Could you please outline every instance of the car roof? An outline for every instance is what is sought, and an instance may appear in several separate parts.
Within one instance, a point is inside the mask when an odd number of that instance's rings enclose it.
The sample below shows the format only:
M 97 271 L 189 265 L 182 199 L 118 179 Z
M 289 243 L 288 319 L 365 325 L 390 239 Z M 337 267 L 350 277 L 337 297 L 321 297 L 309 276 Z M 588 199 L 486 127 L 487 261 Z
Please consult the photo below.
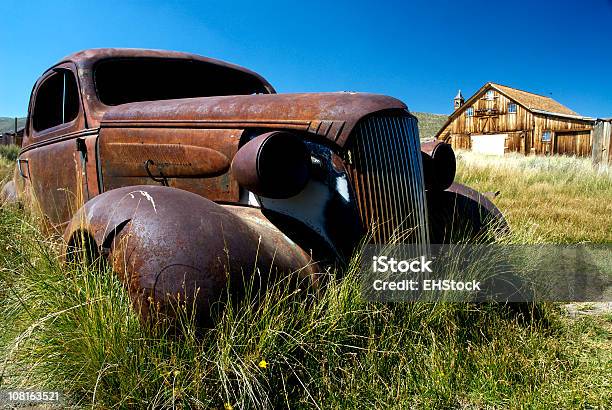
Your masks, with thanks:
M 91 69 L 95 63 L 101 60 L 117 58 L 157 58 L 182 59 L 199 61 L 217 65 L 240 71 L 258 78 L 266 87 L 273 91 L 273 87 L 263 77 L 257 73 L 244 67 L 216 59 L 202 56 L 195 54 L 183 52 L 152 49 L 128 48 L 96 48 L 79 51 L 71 54 L 60 60 L 57 64 L 61 64 L 67 62 L 72 62 L 80 69 Z

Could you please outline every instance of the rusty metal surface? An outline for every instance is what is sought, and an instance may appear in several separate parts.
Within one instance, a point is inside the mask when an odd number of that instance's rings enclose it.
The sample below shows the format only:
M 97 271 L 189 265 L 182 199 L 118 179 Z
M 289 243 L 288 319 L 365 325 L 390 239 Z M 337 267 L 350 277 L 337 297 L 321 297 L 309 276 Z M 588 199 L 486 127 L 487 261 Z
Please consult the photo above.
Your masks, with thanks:
M 78 156 L 80 161 L 81 169 L 83 173 L 83 179 L 85 199 L 88 200 L 96 196 L 100 193 L 100 187 L 97 169 L 97 146 L 98 136 L 97 133 L 92 135 L 87 135 L 82 137 L 84 144 L 81 151 Z
M 246 68 L 226 62 L 193 54 L 172 51 L 141 49 L 115 48 L 101 48 L 84 50 L 68 55 L 46 71 L 37 81 L 34 86 L 34 90 L 58 68 L 67 68 L 74 72 L 80 91 L 81 104 L 85 115 L 79 115 L 79 121 L 86 119 L 86 122 L 80 122 L 78 128 L 98 128 L 101 120 L 108 107 L 101 103 L 98 98 L 93 77 L 94 65 L 102 60 L 116 58 L 165 58 L 191 60 L 213 64 L 242 72 L 256 78 L 268 92 L 275 93 L 274 88 L 260 75 Z M 27 121 L 23 141 L 24 148 L 40 139 L 46 139 L 65 134 L 69 131 L 58 129 L 56 133 L 46 131 L 37 137 L 31 127 L 31 121 Z
M 310 257 L 263 217 L 260 210 L 243 207 L 224 207 L 195 194 L 167 187 L 145 186 L 132 186 L 109 191 L 91 200 L 76 214 L 64 233 L 67 244 L 81 232 L 87 232 L 107 254 L 113 269 L 127 286 L 134 303 L 145 317 L 152 302 L 165 314 L 172 315 L 172 303 L 180 300 L 195 305 L 203 320 L 208 318 L 212 304 L 222 299 L 229 283 L 233 292 L 239 292 L 252 280 L 257 287 L 290 272 L 299 271 L 301 276 L 316 284 L 318 267 Z
M 111 158 L 105 158 L 105 163 L 109 168 L 111 176 L 140 177 L 146 177 L 152 174 L 158 177 L 175 178 L 199 178 L 214 177 L 225 173 L 229 169 L 230 161 L 223 153 L 210 148 L 187 144 L 175 143 L 114 142 L 106 145 L 110 154 Z M 151 167 L 146 166 L 148 160 Z
M 17 178 L 22 180 L 27 189 L 32 201 L 36 204 L 39 211 L 48 218 L 49 222 L 54 225 L 60 225 L 66 223 L 77 209 L 82 206 L 84 197 L 83 192 L 84 171 L 79 152 L 77 152 L 75 140 L 66 140 L 22 153 L 19 158 L 22 161 L 26 161 L 22 168 L 27 171 Z
M 201 62 L 210 63 L 242 72 L 257 78 L 268 92 L 273 93 L 275 92 L 274 88 L 260 75 L 246 68 L 226 62 L 193 54 L 172 51 L 143 49 L 105 48 L 99 49 L 91 49 L 78 52 L 65 57 L 60 61 L 72 61 L 77 67 L 82 89 L 82 94 L 85 101 L 86 101 L 85 108 L 90 127 L 98 127 L 101 120 L 108 107 L 103 104 L 98 100 L 93 79 L 93 73 L 95 64 L 102 60 L 113 58 L 164 58 L 194 60 Z
M 335 93 L 271 94 L 240 96 L 224 96 L 130 103 L 108 109 L 101 123 L 101 127 L 141 127 L 256 128 L 292 129 L 306 132 L 329 139 L 343 146 L 356 123 L 364 116 L 383 110 L 406 110 L 405 104 L 395 98 L 375 94 L 339 92 Z
M 486 209 L 493 216 L 502 223 L 505 224 L 505 218 L 500 210 L 485 196 L 472 188 L 462 184 L 458 183 L 453 183 L 446 191 L 462 195 L 471 199 Z
M 148 166 L 154 177 L 161 177 L 160 172 L 178 172 L 182 175 L 166 175 L 170 186 L 196 193 L 213 201 L 239 202 L 239 187 L 230 169 L 230 162 L 238 149 L 242 130 L 231 129 L 127 128 L 103 128 L 100 132 L 98 145 L 103 189 L 108 190 L 131 185 L 161 185 L 147 174 L 145 163 L 150 159 L 156 164 Z
M 48 215 L 53 224 L 65 224 L 82 202 L 76 198 L 82 195 L 87 200 L 106 190 L 137 184 L 165 184 L 197 193 L 214 201 L 239 202 L 239 187 L 230 170 L 224 171 L 226 163 L 218 154 L 214 164 L 202 165 L 211 173 L 205 178 L 195 178 L 206 173 L 194 163 L 203 164 L 193 150 L 191 166 L 180 152 L 179 144 L 192 145 L 207 150 L 217 151 L 231 161 L 237 149 L 240 138 L 245 130 L 279 129 L 303 131 L 316 138 L 323 137 L 342 146 L 359 118 L 375 112 L 390 110 L 405 110 L 406 106 L 394 98 L 371 94 L 337 93 L 233 96 L 227 97 L 209 97 L 134 103 L 111 107 L 106 106 L 98 100 L 93 79 L 93 68 L 98 61 L 110 58 L 182 58 L 217 64 L 251 74 L 260 80 L 270 93 L 275 91 L 263 78 L 243 68 L 215 60 L 189 54 L 151 50 L 119 49 L 98 49 L 74 53 L 43 74 L 34 87 L 33 99 L 39 85 L 58 68 L 72 70 L 78 82 L 81 106 L 75 121 L 38 132 L 32 130 L 32 121 L 28 121 L 21 158 L 29 162 L 32 178 L 23 178 L 17 184 L 23 197 L 28 192 L 34 196 L 44 214 Z M 81 148 L 77 148 L 79 139 L 83 140 Z M 164 167 L 169 176 L 163 177 Z M 143 144 L 140 151 L 135 144 Z
M 427 197 L 431 243 L 462 243 L 474 241 L 491 241 L 491 235 L 502 234 L 508 231 L 509 227 L 503 215 L 495 205 L 483 195 L 464 185 L 455 182 L 445 191 L 428 191 Z

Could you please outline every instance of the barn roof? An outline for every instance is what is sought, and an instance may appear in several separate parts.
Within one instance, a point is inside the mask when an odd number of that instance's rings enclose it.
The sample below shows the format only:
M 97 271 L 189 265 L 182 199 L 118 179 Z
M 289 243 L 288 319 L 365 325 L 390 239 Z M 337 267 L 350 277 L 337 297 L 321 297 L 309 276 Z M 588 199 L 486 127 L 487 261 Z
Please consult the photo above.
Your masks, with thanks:
M 551 113 L 578 116 L 577 113 L 549 97 L 544 96 L 525 91 L 502 85 L 493 83 L 487 83 L 491 86 L 522 105 L 527 109 L 545 111 Z

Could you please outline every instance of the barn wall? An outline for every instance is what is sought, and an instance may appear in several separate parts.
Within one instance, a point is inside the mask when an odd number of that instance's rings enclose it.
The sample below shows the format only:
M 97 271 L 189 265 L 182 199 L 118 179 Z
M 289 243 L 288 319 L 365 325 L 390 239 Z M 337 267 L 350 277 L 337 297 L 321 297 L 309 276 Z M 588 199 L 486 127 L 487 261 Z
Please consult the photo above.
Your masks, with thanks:
M 550 154 L 555 153 L 566 155 L 570 155 L 589 156 L 591 152 L 591 132 L 593 125 L 592 121 L 551 116 L 539 114 L 534 114 L 534 129 L 533 148 L 532 153 L 539 154 Z M 542 142 L 542 134 L 546 131 L 551 131 L 552 137 L 550 142 Z
M 591 132 L 593 123 L 591 121 L 535 114 L 506 96 L 493 89 L 493 99 L 489 100 L 485 97 L 488 89 L 484 89 L 473 104 L 462 106 L 462 112 L 440 131 L 439 138 L 451 143 L 454 149 L 471 149 L 470 134 L 508 134 L 505 144 L 505 152 L 518 152 L 530 154 L 544 154 L 559 153 L 567 155 L 577 155 L 586 156 L 591 155 Z M 544 131 L 551 131 L 551 143 L 542 143 L 542 135 Z M 509 103 L 517 103 L 517 113 L 508 113 Z M 474 116 L 467 116 L 467 109 L 470 105 L 474 108 Z
M 531 119 L 532 115 L 530 111 L 517 104 L 517 113 L 508 113 L 508 104 L 514 102 L 504 96 L 494 91 L 492 100 L 486 100 L 486 90 L 472 106 L 474 107 L 474 117 L 468 117 L 465 109 L 456 119 L 451 122 L 448 128 L 451 134 L 467 134 L 498 133 L 504 133 L 530 129 L 532 125 Z M 487 115 L 486 110 L 493 110 L 498 115 L 494 116 Z
M 529 150 L 530 131 L 533 125 L 533 116 L 531 112 L 517 103 L 517 113 L 508 113 L 508 105 L 515 102 L 493 89 L 493 100 L 486 99 L 486 89 L 481 94 L 473 105 L 474 111 L 474 117 L 467 116 L 467 108 L 440 132 L 440 139 L 447 139 L 455 148 L 470 149 L 470 134 L 479 134 L 496 133 L 509 134 L 506 143 L 506 152 L 524 152 Z
M 452 147 L 454 150 L 459 149 L 470 150 L 471 148 L 471 143 L 470 136 L 466 134 L 453 134 L 448 141 L 451 143 Z

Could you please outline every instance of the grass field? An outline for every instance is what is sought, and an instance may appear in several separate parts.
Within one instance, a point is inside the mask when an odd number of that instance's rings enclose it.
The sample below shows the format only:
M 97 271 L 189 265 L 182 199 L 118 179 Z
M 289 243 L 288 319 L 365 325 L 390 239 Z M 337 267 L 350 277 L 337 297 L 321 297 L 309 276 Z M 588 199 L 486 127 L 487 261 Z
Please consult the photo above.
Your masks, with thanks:
M 558 156 L 549 157 L 523 156 L 519 154 L 507 155 L 502 158 L 495 156 L 485 156 L 466 151 L 458 152 L 458 169 L 457 180 L 475 188 L 482 192 L 501 192 L 495 202 L 508 219 L 516 234 L 521 236 L 525 242 L 579 243 L 583 242 L 604 243 L 612 243 L 612 170 L 595 172 L 589 159 Z
M 341 281 L 332 276 L 324 292 L 317 297 L 293 291 L 286 282 L 277 284 L 261 297 L 257 307 L 247 301 L 229 306 L 217 317 L 213 329 L 196 331 L 189 316 L 183 315 L 177 331 L 160 322 L 156 327 L 140 322 L 132 310 L 125 290 L 113 275 L 87 266 L 63 266 L 59 261 L 60 239 L 40 234 L 35 218 L 18 209 L 3 208 L 0 215 L 0 389 L 23 387 L 64 390 L 71 404 L 99 408 L 117 407 L 240 408 L 468 408 L 610 408 L 612 404 L 612 315 L 568 317 L 560 305 L 542 304 L 518 313 L 499 305 L 370 303 L 360 300 L 357 274 L 350 268 Z M 604 226 L 610 215 L 610 174 L 593 174 L 582 160 L 571 159 L 525 158 L 491 159 L 460 152 L 458 179 L 486 191 L 499 190 L 503 192 L 496 201 L 514 228 L 514 241 L 612 241 Z M 565 202 L 585 210 L 598 210 L 603 220 L 577 211 L 573 218 L 563 214 Z M 10 161 L 0 159 L 0 171 L 8 173 Z M 549 212 L 528 205 L 530 198 Z

